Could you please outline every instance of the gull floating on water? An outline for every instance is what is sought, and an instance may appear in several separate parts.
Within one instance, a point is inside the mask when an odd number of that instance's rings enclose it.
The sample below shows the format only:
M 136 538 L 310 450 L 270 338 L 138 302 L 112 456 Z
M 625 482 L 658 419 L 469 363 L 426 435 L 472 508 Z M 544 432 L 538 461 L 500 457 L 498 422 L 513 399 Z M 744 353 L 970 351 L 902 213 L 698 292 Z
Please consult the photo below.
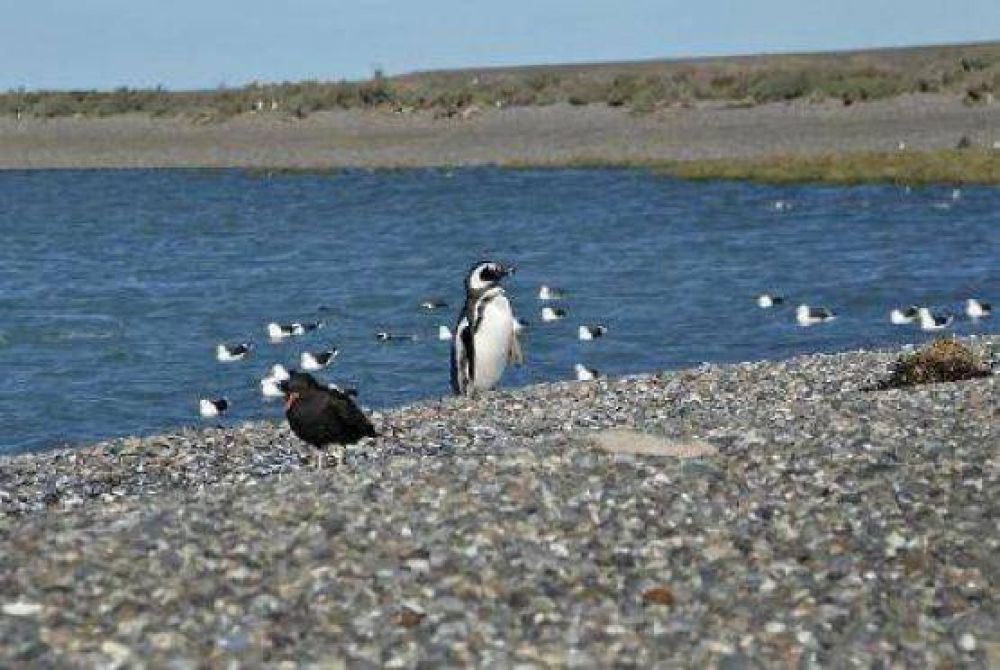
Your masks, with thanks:
M 420 303 L 420 308 L 427 310 L 436 310 L 445 308 L 449 305 L 447 303 L 441 300 L 426 300 Z
M 216 359 L 220 362 L 230 362 L 244 360 L 250 353 L 252 349 L 252 344 L 248 342 L 234 345 L 230 345 L 223 343 L 218 344 L 216 348 Z
M 227 410 L 229 406 L 228 400 L 225 397 L 213 399 L 206 398 L 200 399 L 199 406 L 199 412 L 201 417 L 206 418 L 214 418 L 219 416 Z
M 763 309 L 770 308 L 784 303 L 784 297 L 776 295 L 762 294 L 757 297 L 756 301 L 758 306 Z
M 318 352 L 302 352 L 300 356 L 300 365 L 303 370 L 310 371 L 316 371 L 325 368 L 333 362 L 339 353 L 337 349 L 335 348 L 330 350 Z
M 592 381 L 598 378 L 600 374 L 598 370 L 584 366 L 583 364 L 578 363 L 574 365 L 575 376 L 577 381 Z
M 954 318 L 952 315 L 941 316 L 932 314 L 930 310 L 924 306 L 918 309 L 918 316 L 921 329 L 925 331 L 933 331 L 945 329 L 951 324 Z
M 323 322 L 318 322 L 304 323 L 296 322 L 288 324 L 281 324 L 274 322 L 267 324 L 267 332 L 270 339 L 275 342 L 283 340 L 293 336 L 299 336 L 309 332 L 314 331 L 323 327 Z
M 584 341 L 590 341 L 601 337 L 607 333 L 607 327 L 603 325 L 580 325 L 578 331 L 578 339 Z
M 441 341 L 449 341 L 453 338 L 452 333 L 448 326 L 440 325 L 438 329 L 438 339 Z
M 890 314 L 890 323 L 897 325 L 901 325 L 913 323 L 918 318 L 919 306 L 915 305 L 912 305 L 904 309 L 897 308 L 892 310 Z
M 796 315 L 796 321 L 801 326 L 810 326 L 832 320 L 836 318 L 832 311 L 824 307 L 813 307 L 804 304 L 797 306 Z
M 562 308 L 544 307 L 541 311 L 541 317 L 543 321 L 548 322 L 559 320 L 565 318 L 567 315 L 567 310 Z
M 973 298 L 966 299 L 965 312 L 968 317 L 974 320 L 991 316 L 992 311 L 992 307 L 990 303 L 983 302 Z
M 538 299 L 543 301 L 560 300 L 565 296 L 565 292 L 561 289 L 560 289 L 546 285 L 542 285 L 539 290 L 538 295 Z
M 376 339 L 383 341 L 417 341 L 417 336 L 410 334 L 397 334 L 384 331 L 376 332 Z
M 261 393 L 264 398 L 280 398 L 284 397 L 284 393 L 280 387 L 281 382 L 288 380 L 291 377 L 288 371 L 282 364 L 275 364 L 272 367 L 269 375 L 260 380 Z

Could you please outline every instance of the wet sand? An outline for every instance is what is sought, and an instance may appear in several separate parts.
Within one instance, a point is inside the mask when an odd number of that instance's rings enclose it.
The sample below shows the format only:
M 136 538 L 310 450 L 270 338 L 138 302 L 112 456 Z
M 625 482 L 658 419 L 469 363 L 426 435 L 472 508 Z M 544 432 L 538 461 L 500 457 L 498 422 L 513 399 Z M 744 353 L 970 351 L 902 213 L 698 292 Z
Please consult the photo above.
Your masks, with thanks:
M 901 141 L 911 150 L 952 149 L 964 135 L 976 146 L 988 147 L 1000 140 L 1000 105 L 966 106 L 957 96 L 912 95 L 844 107 L 839 101 L 776 103 L 744 109 L 721 103 L 663 109 L 640 115 L 603 105 L 527 107 L 499 109 L 485 108 L 448 119 L 435 118 L 433 111 L 398 114 L 388 110 L 351 110 L 316 113 L 303 120 L 280 113 L 245 114 L 222 122 L 196 122 L 187 118 L 153 118 L 146 115 L 126 115 L 106 118 L 0 119 L 0 169 L 184 167 L 310 168 L 509 164 L 542 165 L 588 162 L 615 164 L 646 161 L 760 157 L 772 155 L 897 150 Z

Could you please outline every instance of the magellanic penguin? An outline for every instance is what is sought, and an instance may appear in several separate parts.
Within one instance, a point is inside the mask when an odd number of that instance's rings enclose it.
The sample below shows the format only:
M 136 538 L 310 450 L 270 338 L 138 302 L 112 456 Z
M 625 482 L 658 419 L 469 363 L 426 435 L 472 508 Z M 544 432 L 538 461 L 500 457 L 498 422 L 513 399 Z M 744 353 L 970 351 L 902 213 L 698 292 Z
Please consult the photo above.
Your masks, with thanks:
M 483 261 L 474 266 L 466 278 L 466 300 L 455 327 L 451 351 L 451 383 L 454 394 L 467 395 L 475 391 L 492 389 L 499 381 L 508 363 L 523 364 L 523 357 L 515 326 L 515 320 L 509 300 L 499 282 L 514 271 L 514 267 L 507 267 L 497 262 Z

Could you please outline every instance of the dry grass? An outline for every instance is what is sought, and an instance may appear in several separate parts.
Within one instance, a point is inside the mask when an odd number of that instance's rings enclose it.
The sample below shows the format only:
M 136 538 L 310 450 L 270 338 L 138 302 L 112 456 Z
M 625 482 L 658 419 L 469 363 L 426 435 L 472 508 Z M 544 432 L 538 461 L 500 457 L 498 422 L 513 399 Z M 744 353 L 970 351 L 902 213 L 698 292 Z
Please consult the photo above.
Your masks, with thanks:
M 948 339 L 938 339 L 919 351 L 901 357 L 894 366 L 891 376 L 878 387 L 881 388 L 901 388 L 924 384 L 959 381 L 990 376 L 989 366 L 981 362 L 969 348 L 956 340 Z

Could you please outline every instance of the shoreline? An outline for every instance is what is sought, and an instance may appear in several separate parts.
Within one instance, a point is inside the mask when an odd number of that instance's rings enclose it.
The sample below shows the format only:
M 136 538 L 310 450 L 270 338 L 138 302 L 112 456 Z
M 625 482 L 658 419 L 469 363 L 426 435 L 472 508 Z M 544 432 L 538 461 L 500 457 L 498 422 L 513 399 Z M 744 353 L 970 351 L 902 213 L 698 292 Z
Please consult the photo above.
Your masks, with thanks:
M 975 154 L 1000 155 L 993 147 L 1000 139 L 1000 104 L 966 105 L 954 95 L 920 94 L 843 106 L 839 101 L 772 103 L 742 109 L 726 103 L 700 103 L 690 106 L 669 106 L 642 115 L 604 105 L 478 108 L 466 117 L 435 119 L 431 111 L 397 114 L 385 109 L 318 112 L 304 119 L 264 114 L 244 114 L 222 122 L 199 124 L 180 118 L 158 118 L 137 114 L 100 118 L 0 119 L 0 169 L 161 168 L 334 169 L 343 167 L 390 168 L 495 165 L 512 167 L 601 166 L 665 166 L 682 174 L 715 162 L 740 161 L 753 173 L 755 161 L 868 153 L 924 156 L 954 148 L 966 137 Z M 980 182 L 997 183 L 995 161 L 991 158 Z
M 0 659 L 38 664 L 227 661 L 257 664 L 288 660 L 415 667 L 420 661 L 437 665 L 583 664 L 608 667 L 626 659 L 644 664 L 831 663 L 988 666 L 1000 659 L 995 520 L 1000 512 L 1000 466 L 996 454 L 997 377 L 892 390 L 870 390 L 901 353 L 895 348 L 726 365 L 588 383 L 560 382 L 466 398 L 433 400 L 372 414 L 381 436 L 338 451 L 339 465 L 313 472 L 313 451 L 280 424 L 264 423 L 113 440 L 86 448 L 0 457 Z M 1000 343 L 1000 335 L 963 340 L 981 354 Z

